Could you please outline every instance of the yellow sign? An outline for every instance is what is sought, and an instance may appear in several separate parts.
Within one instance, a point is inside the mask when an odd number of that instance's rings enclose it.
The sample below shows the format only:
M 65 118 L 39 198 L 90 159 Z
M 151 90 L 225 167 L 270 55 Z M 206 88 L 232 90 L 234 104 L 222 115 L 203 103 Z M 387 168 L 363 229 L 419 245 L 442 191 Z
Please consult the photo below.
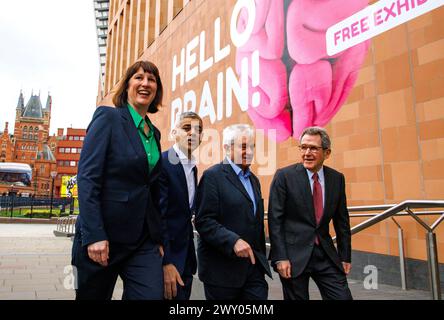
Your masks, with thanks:
M 68 188 L 68 184 L 71 188 L 73 180 L 70 178 L 73 178 L 73 176 L 62 176 L 61 186 L 61 190 L 60 193 L 61 197 L 68 197 L 69 191 L 71 192 L 72 196 L 72 197 L 77 198 L 78 196 L 77 187 L 77 183 L 75 183 L 71 189 Z M 70 181 L 71 179 L 71 183 Z

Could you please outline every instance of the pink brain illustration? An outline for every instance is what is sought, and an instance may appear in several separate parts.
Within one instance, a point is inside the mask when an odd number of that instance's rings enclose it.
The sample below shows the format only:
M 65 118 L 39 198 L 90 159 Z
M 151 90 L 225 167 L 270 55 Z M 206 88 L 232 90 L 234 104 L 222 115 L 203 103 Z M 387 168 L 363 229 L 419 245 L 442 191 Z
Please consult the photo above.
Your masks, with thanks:
M 256 8 L 256 17 L 252 33 L 249 39 L 243 46 L 238 48 L 236 54 L 236 69 L 240 77 L 249 77 L 250 94 L 248 114 L 257 129 L 276 130 L 276 141 L 281 142 L 292 136 L 297 139 L 304 128 L 315 125 L 320 126 L 326 125 L 340 109 L 348 96 L 357 78 L 359 70 L 364 60 L 369 45 L 368 41 L 357 45 L 331 57 L 326 53 L 326 32 L 329 27 L 361 10 L 367 6 L 368 0 L 355 0 L 345 2 L 341 0 L 255 0 Z M 241 61 L 245 58 L 251 61 L 251 55 L 256 49 L 259 53 L 259 84 L 253 88 L 251 67 L 248 75 L 241 73 Z M 243 10 L 238 19 L 238 30 L 243 31 L 248 21 L 248 14 Z M 260 92 L 260 103 L 256 106 L 251 105 L 251 96 L 253 92 Z

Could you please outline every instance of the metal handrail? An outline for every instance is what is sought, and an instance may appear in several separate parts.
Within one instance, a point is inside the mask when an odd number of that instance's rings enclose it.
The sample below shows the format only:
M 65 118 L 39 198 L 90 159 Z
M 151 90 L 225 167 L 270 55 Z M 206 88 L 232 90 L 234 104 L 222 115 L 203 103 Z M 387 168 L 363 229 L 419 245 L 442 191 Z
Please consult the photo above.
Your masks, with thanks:
M 400 264 L 401 284 L 404 291 L 407 287 L 405 269 L 406 271 L 404 251 L 403 231 L 400 224 L 393 218 L 397 217 L 412 216 L 426 231 L 427 251 L 428 259 L 430 287 L 432 292 L 432 299 L 441 299 L 441 293 L 439 275 L 439 269 L 435 229 L 444 219 L 444 211 L 416 211 L 414 212 L 410 209 L 419 209 L 440 208 L 444 208 L 444 200 L 407 200 L 398 204 L 390 204 L 366 206 L 354 206 L 348 207 L 348 212 L 359 212 L 384 211 L 380 213 L 375 213 L 349 214 L 350 218 L 359 218 L 370 217 L 370 218 L 351 228 L 351 234 L 353 235 L 389 218 L 395 223 L 398 229 L 398 236 Z M 441 216 L 430 226 L 420 219 L 419 216 L 424 216 L 439 215 Z M 266 241 L 266 246 L 270 248 L 270 243 Z M 336 237 L 333 237 L 333 241 L 336 242 Z M 268 220 L 267 214 L 264 220 Z
M 348 211 L 351 212 L 370 211 L 377 211 L 386 210 L 391 208 L 397 204 L 385 204 L 383 205 L 379 205 L 361 206 L 352 206 L 348 207 Z
M 415 215 L 420 216 L 427 215 L 425 216 L 436 215 L 440 215 L 444 214 L 444 211 L 415 211 Z M 365 213 L 363 214 L 349 214 L 349 217 L 352 218 L 356 218 L 373 217 L 379 214 L 375 213 Z M 405 212 L 400 212 L 395 215 L 397 216 L 410 216 L 410 214 Z
M 382 221 L 408 209 L 412 209 L 419 208 L 417 209 L 431 208 L 435 208 L 444 207 L 444 201 L 434 200 L 407 200 L 396 205 L 393 205 L 381 213 L 351 228 L 351 233 L 353 235 Z M 386 206 L 374 206 L 380 208 Z M 371 208 L 373 206 L 367 206 L 367 208 Z M 369 211 L 369 209 L 366 210 Z
M 427 250 L 429 273 L 429 281 L 433 299 L 437 300 L 441 300 L 441 294 L 439 268 L 437 249 L 436 235 L 434 231 L 439 224 L 444 220 L 444 211 L 427 211 L 413 212 L 412 209 L 420 209 L 444 207 L 444 200 L 407 200 L 403 202 L 395 205 L 364 206 L 358 207 L 350 207 L 348 212 L 360 212 L 382 210 L 386 210 L 378 214 L 350 214 L 350 218 L 357 217 L 371 217 L 371 218 L 351 228 L 351 234 L 353 235 L 366 229 L 388 218 L 392 219 L 398 227 L 398 232 L 400 255 L 400 261 L 402 285 L 404 290 L 406 287 L 404 250 L 403 245 L 403 236 L 402 229 L 398 222 L 397 223 L 393 216 L 410 216 L 423 227 L 426 231 Z M 425 215 L 440 215 L 440 217 L 430 226 L 418 217 Z M 336 243 L 336 235 L 332 240 Z

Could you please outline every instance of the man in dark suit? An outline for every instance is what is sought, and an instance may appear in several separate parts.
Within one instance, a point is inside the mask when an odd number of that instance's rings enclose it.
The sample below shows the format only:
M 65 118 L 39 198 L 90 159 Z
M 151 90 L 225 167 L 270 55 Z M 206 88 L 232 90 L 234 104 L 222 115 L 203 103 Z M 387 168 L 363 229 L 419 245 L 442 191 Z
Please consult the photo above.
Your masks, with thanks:
M 164 295 L 165 299 L 189 300 L 191 294 L 192 282 L 197 266 L 193 236 L 192 218 L 195 206 L 195 196 L 197 185 L 197 169 L 195 160 L 191 153 L 201 144 L 203 123 L 200 117 L 195 112 L 184 112 L 179 117 L 171 133 L 175 143 L 172 148 L 162 153 L 162 171 L 159 179 L 160 185 L 160 206 L 161 212 L 166 222 L 163 264 L 164 278 Z
M 196 228 L 200 235 L 198 245 L 198 272 L 200 280 L 204 283 L 205 296 L 209 300 L 234 299 L 255 300 L 265 300 L 268 296 L 268 285 L 265 279 L 265 273 L 271 277 L 270 269 L 265 255 L 264 210 L 259 180 L 249 169 L 253 157 L 254 145 L 254 131 L 250 126 L 239 124 L 225 128 L 223 134 L 223 141 L 226 157 L 223 162 L 212 167 L 204 172 L 198 187 L 197 202 L 197 212 L 195 222 Z
M 346 277 L 351 267 L 351 236 L 345 190 L 345 180 L 343 174 L 323 165 L 324 161 L 329 158 L 331 151 L 331 144 L 328 134 L 324 129 L 317 127 L 311 127 L 304 130 L 301 136 L 300 147 L 302 163 L 289 166 L 276 172 L 271 186 L 270 193 L 268 216 L 271 247 L 270 258 L 274 267 L 279 273 L 283 288 L 284 300 L 296 299 L 309 300 L 308 288 L 311 276 L 320 290 L 323 299 L 352 300 Z M 329 233 L 329 224 L 332 219 L 337 238 L 337 250 Z

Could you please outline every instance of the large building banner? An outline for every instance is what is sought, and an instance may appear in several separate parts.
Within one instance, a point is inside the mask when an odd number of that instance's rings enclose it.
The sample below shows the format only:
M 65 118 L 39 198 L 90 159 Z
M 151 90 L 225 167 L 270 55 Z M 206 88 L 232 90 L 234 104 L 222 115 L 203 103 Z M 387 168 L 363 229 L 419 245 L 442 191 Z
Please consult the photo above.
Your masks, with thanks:
M 60 195 L 62 197 L 70 197 L 77 198 L 78 196 L 77 185 L 76 176 L 68 176 L 64 175 L 66 176 L 62 176 L 61 182 Z
M 298 138 L 304 127 L 315 125 L 325 126 L 339 110 L 346 99 L 355 82 L 368 49 L 368 42 L 363 42 L 330 57 L 326 49 L 326 32 L 329 27 L 352 15 L 367 6 L 367 0 L 356 0 L 346 4 L 342 1 L 328 1 L 240 0 L 235 2 L 229 15 L 215 17 L 214 23 L 209 29 L 197 30 L 196 35 L 185 44 L 171 59 L 171 89 L 173 97 L 171 104 L 171 126 L 177 113 L 187 110 L 194 110 L 213 124 L 232 116 L 233 110 L 246 112 L 257 129 L 263 129 L 267 133 L 273 129 L 273 137 L 280 142 L 292 137 Z M 190 86 L 192 81 L 200 77 L 207 77 L 201 88 L 185 90 L 184 94 L 178 96 L 178 88 Z M 235 57 L 235 63 L 218 72 L 212 71 L 218 63 L 231 57 Z M 220 26 L 225 25 L 225 32 Z

